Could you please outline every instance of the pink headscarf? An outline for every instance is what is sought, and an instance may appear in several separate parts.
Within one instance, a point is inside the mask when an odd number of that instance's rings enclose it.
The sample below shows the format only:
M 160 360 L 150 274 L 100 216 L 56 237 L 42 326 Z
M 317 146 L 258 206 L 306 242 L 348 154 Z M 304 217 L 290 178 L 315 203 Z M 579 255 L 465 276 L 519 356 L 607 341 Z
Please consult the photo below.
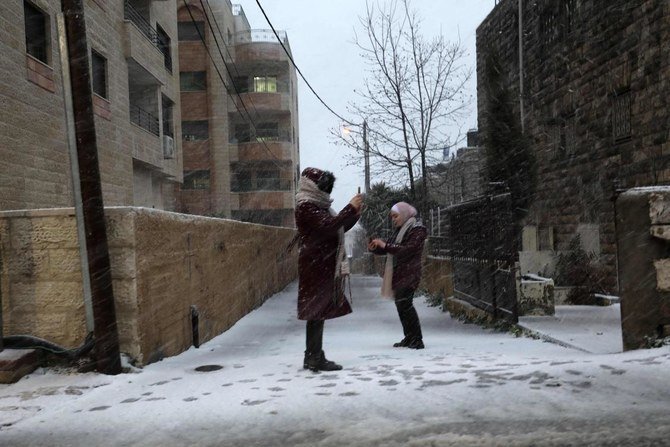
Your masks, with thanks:
M 392 206 L 391 211 L 399 214 L 401 218 L 403 223 L 407 221 L 410 218 L 416 216 L 417 210 L 411 205 L 405 202 L 398 202 Z

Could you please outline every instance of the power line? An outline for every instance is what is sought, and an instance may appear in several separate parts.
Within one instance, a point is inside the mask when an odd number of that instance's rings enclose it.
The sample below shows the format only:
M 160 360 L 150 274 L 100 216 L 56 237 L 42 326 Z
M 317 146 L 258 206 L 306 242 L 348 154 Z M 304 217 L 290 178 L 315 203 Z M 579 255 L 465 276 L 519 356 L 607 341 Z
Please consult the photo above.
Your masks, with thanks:
M 293 59 L 290 53 L 284 45 L 282 41 L 266 13 L 261 4 L 259 0 L 256 0 L 256 2 L 266 20 L 276 37 L 290 61 L 303 80 L 318 100 L 334 115 L 342 121 L 350 125 L 357 127 L 361 125 L 352 122 L 343 117 L 332 109 L 317 93 L 315 90 L 307 80 Z
M 197 22 L 191 11 L 190 7 L 186 0 L 182 0 L 186 8 L 203 45 L 221 81 L 230 96 L 230 88 L 227 86 L 223 76 L 220 71 L 211 53 L 203 35 L 199 28 L 197 26 Z M 236 92 L 244 109 L 247 113 L 248 119 L 255 133 L 257 133 L 257 129 L 255 124 L 239 93 Z M 282 161 L 275 156 L 264 141 L 262 141 L 264 147 L 272 157 L 275 160 L 270 160 L 278 169 L 283 169 L 283 166 L 279 165 L 276 161 Z M 216 42 L 219 49 L 219 53 L 225 65 L 225 58 L 218 45 L 218 41 L 213 33 Z M 244 118 L 244 115 L 234 100 L 233 103 L 241 117 Z M 205 15 L 207 17 L 206 12 Z

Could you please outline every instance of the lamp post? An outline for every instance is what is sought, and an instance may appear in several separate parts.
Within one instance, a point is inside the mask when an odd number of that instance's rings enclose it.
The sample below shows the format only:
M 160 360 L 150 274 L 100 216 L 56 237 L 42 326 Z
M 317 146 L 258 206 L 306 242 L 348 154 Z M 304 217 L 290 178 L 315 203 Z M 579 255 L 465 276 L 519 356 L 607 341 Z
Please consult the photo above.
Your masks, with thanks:
M 364 154 L 364 191 L 367 195 L 370 189 L 370 173 L 369 150 L 369 144 L 367 136 L 367 121 L 364 119 L 362 127 L 363 148 Z M 345 137 L 350 135 L 351 131 L 349 127 L 351 123 L 344 123 L 341 129 L 342 135 Z

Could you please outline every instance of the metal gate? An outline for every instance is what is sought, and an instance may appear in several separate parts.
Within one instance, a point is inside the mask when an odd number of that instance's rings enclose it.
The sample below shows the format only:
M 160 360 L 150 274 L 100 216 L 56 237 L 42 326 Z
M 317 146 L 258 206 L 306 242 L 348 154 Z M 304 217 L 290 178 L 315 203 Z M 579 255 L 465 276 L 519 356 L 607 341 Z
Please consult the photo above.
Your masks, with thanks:
M 444 209 L 446 224 L 446 254 L 453 262 L 454 297 L 465 301 L 489 313 L 496 319 L 503 319 L 514 323 L 518 322 L 515 269 L 518 261 L 518 227 L 515 222 L 510 193 L 485 196 Z

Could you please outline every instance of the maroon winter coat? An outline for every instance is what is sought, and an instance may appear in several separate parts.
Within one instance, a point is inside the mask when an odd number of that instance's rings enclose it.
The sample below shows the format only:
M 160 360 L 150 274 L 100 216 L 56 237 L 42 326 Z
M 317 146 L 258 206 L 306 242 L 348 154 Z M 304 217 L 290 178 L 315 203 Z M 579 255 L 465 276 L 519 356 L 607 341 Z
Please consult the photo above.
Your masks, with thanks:
M 343 293 L 342 287 L 338 287 L 336 293 L 335 274 L 337 249 L 339 244 L 338 235 L 339 228 L 343 227 L 346 232 L 356 223 L 359 217 L 354 207 L 349 204 L 336 216 L 332 216 L 328 209 L 321 208 L 312 203 L 304 202 L 297 206 L 295 213 L 296 222 L 300 243 L 299 268 L 298 318 L 302 320 L 323 320 L 335 318 L 351 313 L 351 308 Z
M 422 253 L 425 240 L 427 236 L 427 231 L 425 227 L 417 223 L 410 229 L 405 234 L 401 243 L 397 244 L 394 242 L 399 229 L 389 238 L 384 249 L 377 248 L 371 252 L 380 255 L 389 254 L 393 254 L 393 267 L 392 288 L 394 291 L 407 288 L 416 289 L 419 285 L 421 277 L 422 262 Z

